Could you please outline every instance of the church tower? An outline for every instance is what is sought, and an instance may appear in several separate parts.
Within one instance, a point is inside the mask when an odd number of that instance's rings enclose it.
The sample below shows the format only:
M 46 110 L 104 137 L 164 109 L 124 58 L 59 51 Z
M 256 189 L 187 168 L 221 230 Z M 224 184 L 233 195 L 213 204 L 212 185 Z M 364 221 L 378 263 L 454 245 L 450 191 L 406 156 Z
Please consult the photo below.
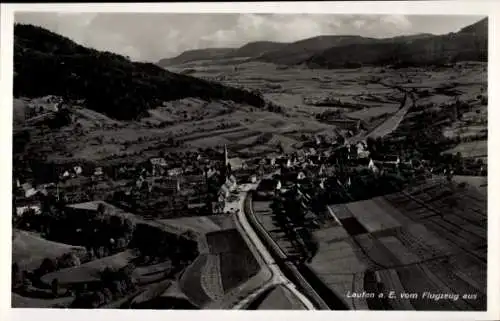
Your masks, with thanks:
M 224 144 L 224 156 L 222 168 L 222 177 L 223 181 L 230 177 L 231 173 L 231 169 L 228 156 L 227 146 L 228 145 Z
M 227 167 L 229 163 L 228 157 L 227 146 L 228 145 L 224 144 L 224 166 Z

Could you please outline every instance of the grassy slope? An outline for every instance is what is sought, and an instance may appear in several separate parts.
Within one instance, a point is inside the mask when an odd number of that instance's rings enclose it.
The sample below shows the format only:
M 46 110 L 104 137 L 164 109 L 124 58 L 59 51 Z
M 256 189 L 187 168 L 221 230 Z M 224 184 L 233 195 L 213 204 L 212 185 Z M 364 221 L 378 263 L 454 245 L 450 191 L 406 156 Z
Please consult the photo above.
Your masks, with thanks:
M 62 269 L 43 276 L 42 281 L 47 284 L 51 283 L 56 277 L 61 285 L 69 284 L 79 282 L 86 282 L 95 281 L 100 279 L 99 273 L 107 267 L 114 269 L 118 269 L 127 265 L 135 256 L 129 251 L 125 251 L 117 254 L 89 262 L 76 267 Z
M 12 245 L 13 255 L 12 254 L 13 261 L 18 263 L 21 268 L 29 270 L 37 268 L 45 258 L 56 258 L 66 253 L 74 251 L 74 252 L 85 251 L 84 247 L 73 246 L 61 243 L 46 240 L 36 234 L 25 231 L 19 231 L 13 230 L 14 236 Z
M 286 288 L 281 285 L 277 285 L 269 294 L 268 293 L 262 303 L 258 306 L 257 310 L 305 310 L 305 308 L 301 302 Z
M 63 297 L 55 299 L 44 299 L 30 298 L 19 295 L 15 293 L 11 293 L 11 307 L 16 308 L 43 308 L 62 307 L 66 307 L 70 305 L 74 299 L 74 297 Z

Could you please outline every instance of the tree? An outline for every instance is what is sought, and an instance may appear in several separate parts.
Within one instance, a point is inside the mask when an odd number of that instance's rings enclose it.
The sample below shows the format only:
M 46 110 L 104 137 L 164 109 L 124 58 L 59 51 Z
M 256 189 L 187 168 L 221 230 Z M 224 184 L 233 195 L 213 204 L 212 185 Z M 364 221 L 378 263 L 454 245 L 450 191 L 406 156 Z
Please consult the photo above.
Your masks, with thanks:
M 98 207 L 97 208 L 97 212 L 102 215 L 105 214 L 106 208 L 104 204 L 103 203 L 99 203 Z
M 336 139 L 337 144 L 342 145 L 344 145 L 346 140 L 345 140 L 344 136 L 340 135 L 338 135 Z
M 53 272 L 57 269 L 57 265 L 55 260 L 49 258 L 45 258 L 38 269 L 38 273 L 40 276 Z
M 109 302 L 113 300 L 113 294 L 109 288 L 107 287 L 106 287 L 102 289 L 103 297 L 104 295 L 104 300 L 107 302 Z
M 14 289 L 18 289 L 22 287 L 23 286 L 24 278 L 23 271 L 21 271 L 17 263 L 13 263 L 15 264 L 12 264 L 12 272 L 11 270 L 12 276 L 12 288 Z
M 116 240 L 116 248 L 119 250 L 126 248 L 127 244 L 127 239 L 126 241 L 125 237 L 121 237 Z
M 103 246 L 101 246 L 97 248 L 96 254 L 97 258 L 101 258 L 105 256 L 104 253 L 105 250 Z
M 28 277 L 27 279 L 26 275 L 23 279 L 22 289 L 23 291 L 27 291 L 32 285 L 32 283 Z
M 79 266 L 81 263 L 79 258 L 73 253 L 66 253 L 58 260 L 58 264 L 59 268 L 66 268 L 70 267 Z
M 59 292 L 59 282 L 58 278 L 54 278 L 51 284 L 51 290 L 54 297 L 57 297 Z

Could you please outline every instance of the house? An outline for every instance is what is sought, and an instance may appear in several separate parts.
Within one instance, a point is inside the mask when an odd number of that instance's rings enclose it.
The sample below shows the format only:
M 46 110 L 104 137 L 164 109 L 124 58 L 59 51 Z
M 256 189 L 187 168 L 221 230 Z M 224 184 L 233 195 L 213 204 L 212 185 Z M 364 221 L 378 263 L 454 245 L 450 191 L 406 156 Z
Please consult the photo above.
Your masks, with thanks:
M 25 191 L 25 196 L 26 198 L 30 198 L 36 195 L 37 193 L 38 195 L 38 190 L 36 190 L 36 189 L 32 187 L 26 190 Z
M 269 166 L 274 166 L 276 163 L 276 158 L 274 157 L 268 157 L 267 160 L 267 164 L 271 165 Z
M 315 148 L 311 147 L 307 149 L 305 153 L 306 156 L 315 155 L 317 154 L 315 153 L 317 153 Z
M 81 166 L 75 166 L 74 165 L 73 170 L 76 175 L 81 175 L 83 172 L 83 170 Z
M 356 165 L 355 166 L 371 170 L 374 173 L 378 171 L 378 167 L 376 166 L 374 161 L 370 158 L 359 158 L 354 161 L 350 164 Z
M 182 167 L 178 167 L 176 168 L 172 168 L 167 170 L 167 175 L 170 176 L 178 176 L 182 174 L 183 172 L 183 171 Z
M 230 191 L 228 187 L 224 183 L 219 190 L 219 194 L 218 192 L 219 198 L 225 199 L 230 196 Z
M 66 170 L 66 172 L 65 170 L 61 176 L 62 178 L 66 179 L 70 177 L 71 176 L 70 172 Z
M 104 175 L 103 168 L 101 167 L 96 167 L 93 175 L 96 176 L 100 176 Z
M 34 205 L 30 205 L 20 206 L 16 207 L 16 214 L 17 216 L 21 216 L 27 212 L 29 211 L 33 211 L 34 214 L 41 214 L 41 205 L 39 204 L 32 204 Z
M 234 190 L 237 186 L 237 181 L 235 176 L 233 175 L 232 175 L 226 179 L 225 185 L 228 186 L 228 187 L 230 191 Z
M 141 176 L 137 179 L 136 184 L 137 188 L 140 188 L 138 189 L 142 188 L 143 184 L 145 181 L 145 179 Z
M 206 173 L 207 178 L 209 178 L 213 176 L 216 172 L 217 171 L 213 168 L 208 168 L 207 172 Z
M 238 157 L 233 157 L 235 158 L 230 158 L 229 157 L 228 162 L 232 170 L 237 170 L 242 169 L 245 167 L 245 163 L 243 159 Z
M 317 168 L 317 176 L 322 177 L 329 177 L 335 175 L 335 167 L 333 166 L 328 166 L 324 164 L 323 164 Z
M 370 154 L 368 150 L 367 149 L 366 143 L 362 142 L 358 142 L 355 146 L 358 158 L 365 158 L 369 157 Z
M 151 157 L 150 162 L 153 167 L 155 166 L 159 166 L 162 167 L 167 166 L 167 163 L 165 159 L 161 157 L 157 157 L 159 158 L 152 158 Z
M 187 165 L 189 166 L 185 166 L 184 171 L 185 173 L 189 173 L 190 174 L 195 172 L 196 170 L 194 166 L 192 165 Z
M 301 149 L 299 149 L 298 151 L 297 149 L 296 156 L 296 160 L 299 161 L 299 162 L 304 161 L 306 154 L 305 156 L 305 151 Z
M 300 181 L 301 180 L 305 179 L 306 177 L 305 173 L 302 171 L 301 171 L 297 174 L 297 178 L 296 179 Z
M 164 187 L 167 191 L 171 192 L 176 193 L 181 191 L 180 180 L 177 178 L 169 178 L 171 179 L 167 179 L 162 182 L 162 187 Z

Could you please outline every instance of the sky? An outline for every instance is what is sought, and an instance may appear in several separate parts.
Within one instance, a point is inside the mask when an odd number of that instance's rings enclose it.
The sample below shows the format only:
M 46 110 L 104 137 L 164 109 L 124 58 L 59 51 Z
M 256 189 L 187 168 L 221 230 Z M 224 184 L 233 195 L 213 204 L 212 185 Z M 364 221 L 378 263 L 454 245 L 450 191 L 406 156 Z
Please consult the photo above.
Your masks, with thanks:
M 266 40 L 270 41 L 291 42 L 320 35 L 357 35 L 379 38 L 421 33 L 443 34 L 456 31 L 481 19 L 481 16 L 433 15 L 361 15 L 319 14 L 214 14 L 130 13 L 82 13 L 23 12 L 15 14 L 15 22 L 37 25 L 67 37 L 82 45 L 96 49 L 109 51 L 124 55 L 135 61 L 148 61 L 155 62 L 161 59 L 175 56 L 186 50 L 216 47 L 239 47 L 249 42 Z

